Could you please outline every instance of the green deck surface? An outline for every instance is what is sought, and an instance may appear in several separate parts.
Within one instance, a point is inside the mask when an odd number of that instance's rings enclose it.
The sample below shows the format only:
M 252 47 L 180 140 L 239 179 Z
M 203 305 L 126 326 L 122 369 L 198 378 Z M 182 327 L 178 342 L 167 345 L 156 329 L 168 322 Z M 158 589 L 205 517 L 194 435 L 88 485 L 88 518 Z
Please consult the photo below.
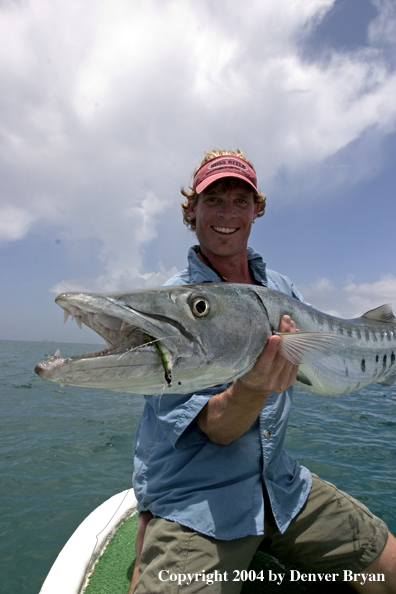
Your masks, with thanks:
M 87 586 L 84 591 L 84 594 L 127 594 L 129 589 L 135 564 L 135 552 L 134 543 L 137 531 L 137 513 L 124 522 L 120 527 L 105 549 L 104 553 L 99 559 L 90 578 Z
M 122 524 L 106 548 L 104 553 L 99 559 L 90 578 L 84 594 L 128 594 L 135 563 L 135 555 L 134 542 L 137 530 L 137 515 L 134 515 Z M 257 576 L 262 570 L 265 580 L 247 581 L 243 582 L 242 594 L 269 594 L 287 592 L 287 594 L 324 594 L 337 591 L 337 594 L 349 594 L 353 591 L 344 582 L 316 582 L 290 581 L 290 571 L 295 566 L 280 562 L 271 556 L 261 552 L 256 552 L 248 570 L 254 570 Z M 269 582 L 268 577 L 270 572 L 284 574 L 283 584 L 278 585 L 274 582 Z M 210 584 L 204 588 L 210 594 Z M 188 594 L 188 585 L 182 589 Z

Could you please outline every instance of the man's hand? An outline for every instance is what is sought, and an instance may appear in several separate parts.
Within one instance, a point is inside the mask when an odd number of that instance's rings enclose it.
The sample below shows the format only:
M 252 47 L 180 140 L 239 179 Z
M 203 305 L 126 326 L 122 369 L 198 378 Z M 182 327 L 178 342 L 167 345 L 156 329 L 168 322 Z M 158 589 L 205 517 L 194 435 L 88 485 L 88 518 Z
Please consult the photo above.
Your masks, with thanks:
M 280 393 L 294 384 L 298 370 L 298 366 L 294 365 L 283 357 L 278 350 L 282 339 L 278 335 L 273 335 L 268 340 L 263 351 L 257 361 L 254 367 L 246 374 L 237 380 L 245 387 L 250 390 L 264 392 L 275 392 Z M 294 322 L 287 314 L 281 318 L 278 331 L 282 333 L 291 332 L 299 332 Z
M 235 381 L 225 392 L 213 396 L 197 416 L 198 425 L 211 441 L 220 445 L 227 445 L 245 433 L 257 418 L 269 395 L 273 392 L 281 393 L 293 384 L 296 378 L 298 367 L 285 359 L 279 352 L 281 338 L 274 334 L 268 340 L 263 351 L 253 368 L 243 376 Z M 279 327 L 279 332 L 298 332 L 294 322 L 287 316 L 282 316 Z

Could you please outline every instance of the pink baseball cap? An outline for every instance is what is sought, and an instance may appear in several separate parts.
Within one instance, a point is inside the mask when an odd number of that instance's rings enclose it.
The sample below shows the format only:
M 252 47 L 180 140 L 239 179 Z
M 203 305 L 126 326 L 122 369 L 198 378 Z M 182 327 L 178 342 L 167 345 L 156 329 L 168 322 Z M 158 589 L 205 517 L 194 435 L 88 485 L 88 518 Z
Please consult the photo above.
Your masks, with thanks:
M 251 185 L 254 190 L 258 193 L 257 184 L 257 179 L 255 170 L 247 162 L 240 158 L 230 155 L 225 155 L 213 159 L 203 164 L 194 176 L 193 184 L 193 188 L 198 194 L 205 190 L 210 185 L 221 178 L 230 177 L 241 179 Z

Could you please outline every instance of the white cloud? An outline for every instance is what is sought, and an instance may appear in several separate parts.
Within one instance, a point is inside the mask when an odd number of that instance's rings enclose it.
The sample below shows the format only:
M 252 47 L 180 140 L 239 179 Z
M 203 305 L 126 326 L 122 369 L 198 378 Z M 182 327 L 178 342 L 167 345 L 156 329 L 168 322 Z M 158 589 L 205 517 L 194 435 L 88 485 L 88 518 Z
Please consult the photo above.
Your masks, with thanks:
M 381 137 L 395 128 L 396 74 L 384 48 L 384 38 L 390 38 L 389 22 L 396 16 L 391 2 L 376 0 L 380 13 L 370 27 L 370 45 L 358 51 L 333 54 L 310 61 L 303 58 L 300 49 L 304 35 L 321 21 L 336 0 L 250 0 L 249 5 L 231 0 L 228 4 L 188 0 L 149 0 L 142 2 L 94 0 L 63 2 L 59 0 L 34 0 L 1 10 L 0 31 L 4 49 L 0 54 L 0 84 L 7 92 L 0 95 L 2 119 L 0 141 L 2 181 L 1 200 L 8 200 L 0 231 L 4 240 L 21 240 L 34 227 L 60 229 L 68 237 L 96 237 L 103 246 L 98 254 L 106 273 L 92 284 L 114 290 L 126 269 L 137 284 L 146 279 L 141 248 L 156 237 L 165 209 L 175 212 L 174 225 L 180 227 L 176 193 L 181 183 L 188 183 L 188 175 L 206 147 L 240 145 L 255 162 L 264 186 L 283 168 L 292 174 L 323 162 L 369 130 L 375 129 Z M 367 174 L 366 169 L 352 162 L 343 175 L 351 179 Z
M 305 287 L 304 291 L 304 295 L 321 294 L 326 294 L 330 292 L 334 291 L 335 287 L 330 279 L 323 277 L 324 278 L 319 278 L 315 281 L 309 287 Z
M 353 281 L 353 276 L 350 276 L 343 287 L 336 287 L 330 279 L 326 278 L 320 278 L 310 285 L 298 287 L 307 302 L 309 302 L 318 309 L 327 313 L 338 317 L 349 318 L 359 317 L 367 311 L 388 303 L 393 304 L 393 310 L 396 311 L 396 277 L 391 274 L 381 275 L 380 280 L 370 283 L 365 283 L 355 284 Z
M 347 283 L 343 289 L 346 294 L 349 305 L 361 314 L 368 310 L 373 309 L 381 305 L 388 303 L 393 304 L 394 312 L 396 309 L 396 277 L 391 274 L 381 275 L 380 280 L 373 283 L 367 283 L 355 284 L 352 277 Z
M 126 268 L 115 262 L 113 266 L 109 266 L 107 273 L 96 278 L 90 279 L 68 279 L 55 284 L 50 290 L 56 294 L 67 292 L 96 292 L 103 293 L 120 291 L 128 288 L 128 290 L 145 289 L 162 286 L 164 282 L 178 271 L 175 267 L 167 271 L 161 262 L 158 264 L 158 271 L 142 274 L 135 268 Z
M 0 207 L 0 242 L 5 241 L 13 241 L 21 239 L 25 236 L 30 226 L 34 219 L 34 216 L 30 213 L 20 208 L 5 204 L 3 207 Z
M 368 35 L 370 43 L 377 46 L 387 46 L 391 47 L 396 45 L 395 31 L 396 25 L 396 14 L 393 0 L 371 0 L 379 12 L 377 18 L 370 23 L 368 29 Z

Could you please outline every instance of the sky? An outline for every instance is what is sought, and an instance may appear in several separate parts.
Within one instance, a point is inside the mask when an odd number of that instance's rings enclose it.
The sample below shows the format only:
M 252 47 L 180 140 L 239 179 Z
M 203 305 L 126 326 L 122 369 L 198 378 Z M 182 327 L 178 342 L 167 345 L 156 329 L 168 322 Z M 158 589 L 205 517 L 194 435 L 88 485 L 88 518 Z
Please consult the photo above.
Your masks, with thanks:
M 193 169 L 210 148 L 240 149 L 255 164 L 260 188 L 267 196 L 266 214 L 254 224 L 250 245 L 262 255 L 268 267 L 289 276 L 310 304 L 340 317 L 354 317 L 384 303 L 396 303 L 395 241 L 396 135 L 396 3 L 392 0 L 217 0 L 68 0 L 0 0 L 0 276 L 1 280 L 0 339 L 69 342 L 100 342 L 94 333 L 71 322 L 63 325 L 63 315 L 53 298 L 60 292 L 77 290 L 107 292 L 158 286 L 186 264 L 187 250 L 197 239 L 182 223 L 180 186 L 189 186 Z

